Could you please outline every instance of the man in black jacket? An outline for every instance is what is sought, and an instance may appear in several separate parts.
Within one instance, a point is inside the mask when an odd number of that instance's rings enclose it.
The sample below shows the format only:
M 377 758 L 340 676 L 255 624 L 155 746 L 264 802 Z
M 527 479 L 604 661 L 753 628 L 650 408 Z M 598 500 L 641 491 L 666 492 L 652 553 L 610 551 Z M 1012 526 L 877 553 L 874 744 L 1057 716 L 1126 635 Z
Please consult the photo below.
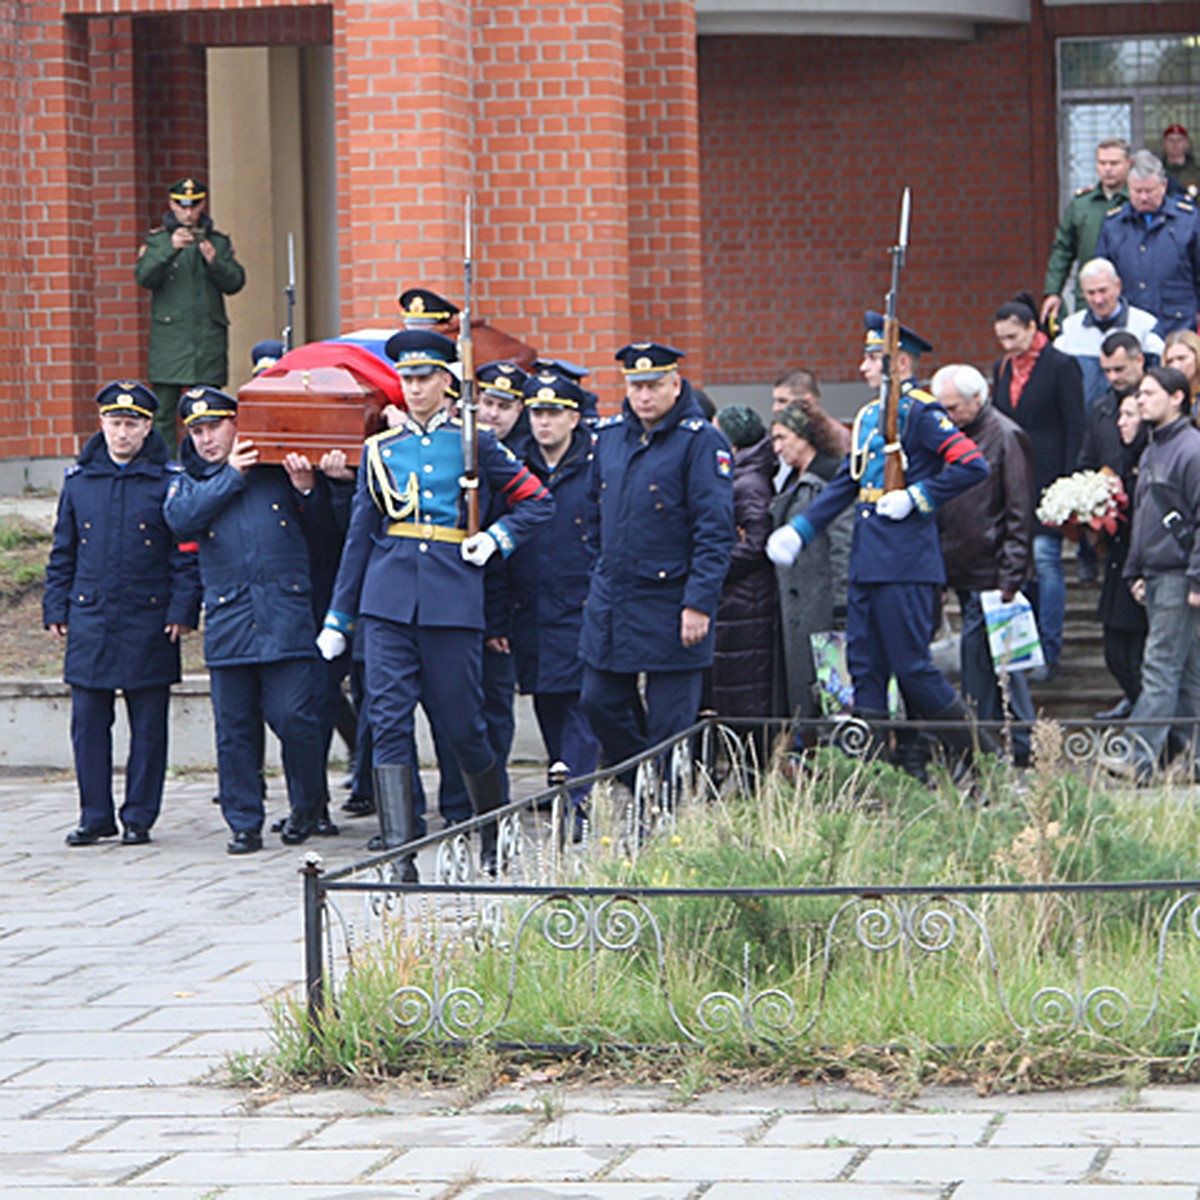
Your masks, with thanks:
M 1186 375 L 1172 368 L 1150 367 L 1137 389 L 1142 420 L 1149 426 L 1149 444 L 1142 458 L 1134 506 L 1132 541 L 1124 573 L 1135 599 L 1146 605 L 1149 629 L 1143 663 L 1142 690 L 1131 718 L 1131 732 L 1137 736 L 1134 753 L 1138 783 L 1150 781 L 1167 738 L 1168 726 L 1144 723 L 1153 720 L 1179 717 L 1200 718 L 1200 543 L 1195 536 L 1196 517 L 1200 512 L 1200 433 L 1187 416 L 1192 391 Z M 1186 736 L 1194 757 L 1197 739 L 1194 728 Z
M 956 589 L 962 614 L 960 651 L 962 692 L 975 706 L 978 718 L 988 721 L 1000 720 L 1004 712 L 1003 697 L 991 655 L 980 592 L 996 589 L 1007 604 L 1031 575 L 1033 502 L 1032 449 L 1028 436 L 1017 424 L 990 406 L 988 383 L 976 368 L 961 363 L 943 366 L 932 378 L 931 389 L 953 422 L 981 449 L 991 471 L 987 479 L 946 502 L 938 514 L 948 586 Z M 1011 715 L 1021 724 L 1013 729 L 1013 754 L 1018 763 L 1028 762 L 1030 750 L 1029 724 L 1036 718 L 1025 672 L 1008 673 L 1008 696 Z

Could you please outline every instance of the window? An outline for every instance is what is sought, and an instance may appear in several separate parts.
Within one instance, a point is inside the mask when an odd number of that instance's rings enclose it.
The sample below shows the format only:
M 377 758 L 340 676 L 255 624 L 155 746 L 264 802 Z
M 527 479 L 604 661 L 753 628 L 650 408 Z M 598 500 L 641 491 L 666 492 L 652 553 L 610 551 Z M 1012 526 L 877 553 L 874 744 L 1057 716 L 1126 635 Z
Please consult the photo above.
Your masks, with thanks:
M 1094 157 L 1097 142 L 1108 135 L 1127 138 L 1135 150 L 1145 147 L 1162 157 L 1161 133 L 1169 124 L 1180 123 L 1190 131 L 1194 144 L 1200 148 L 1200 33 L 1114 40 L 1094 39 L 1061 39 L 1058 44 L 1060 180 L 1061 206 L 1065 205 L 1078 189 L 1095 184 Z

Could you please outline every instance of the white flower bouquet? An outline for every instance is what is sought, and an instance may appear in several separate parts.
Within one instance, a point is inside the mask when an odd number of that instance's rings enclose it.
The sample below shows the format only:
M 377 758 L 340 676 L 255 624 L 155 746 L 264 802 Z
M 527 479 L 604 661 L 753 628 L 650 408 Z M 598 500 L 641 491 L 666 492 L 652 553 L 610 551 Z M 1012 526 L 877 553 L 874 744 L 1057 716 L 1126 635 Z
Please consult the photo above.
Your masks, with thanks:
M 1044 490 L 1036 512 L 1037 520 L 1047 526 L 1061 529 L 1068 538 L 1077 541 L 1081 535 L 1090 532 L 1094 536 L 1115 534 L 1119 521 L 1127 519 L 1128 499 L 1119 476 L 1108 467 L 1097 470 L 1079 471 L 1056 480 Z

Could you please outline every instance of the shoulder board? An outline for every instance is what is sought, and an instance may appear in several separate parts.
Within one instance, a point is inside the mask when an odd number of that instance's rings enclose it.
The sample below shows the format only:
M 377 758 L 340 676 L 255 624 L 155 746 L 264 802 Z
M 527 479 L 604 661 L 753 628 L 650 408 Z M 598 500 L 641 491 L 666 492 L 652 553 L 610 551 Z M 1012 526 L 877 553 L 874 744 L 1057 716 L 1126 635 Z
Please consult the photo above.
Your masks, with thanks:
M 391 437 L 407 433 L 409 431 L 403 426 L 392 428 L 385 429 L 367 438 L 365 444 L 369 445 L 377 442 L 381 442 Z
M 1191 213 L 1196 211 L 1195 208 L 1190 199 L 1186 200 L 1181 198 L 1176 201 L 1177 208 L 1181 211 Z
M 1087 194 L 1094 190 L 1093 187 L 1085 186 L 1076 189 L 1075 194 L 1076 197 L 1082 196 Z
M 680 422 L 680 427 L 687 429 L 693 432 L 699 431 L 709 423 L 700 418 L 688 418 Z
M 165 232 L 165 227 L 160 225 L 160 226 L 155 227 L 150 230 L 150 235 L 153 235 Z
M 185 469 L 183 465 L 174 461 L 170 461 L 165 464 L 165 468 L 168 473 L 179 474 L 185 473 Z
M 916 401 L 927 404 L 932 403 L 937 403 L 936 398 L 930 393 L 918 387 L 913 387 L 907 392 L 907 396 Z
M 597 421 L 593 427 L 596 431 L 620 425 L 624 423 L 624 419 L 623 414 L 619 413 L 610 416 L 604 417 Z
M 1106 218 L 1115 216 L 1121 211 L 1124 206 L 1124 202 L 1121 203 L 1112 208 L 1109 209 L 1106 214 Z
M 64 477 L 69 478 L 83 469 L 79 464 L 73 464 L 64 469 Z
M 456 428 L 461 428 L 462 424 L 462 418 L 456 416 L 450 418 L 445 422 L 443 423 L 443 427 L 447 426 L 452 426 Z

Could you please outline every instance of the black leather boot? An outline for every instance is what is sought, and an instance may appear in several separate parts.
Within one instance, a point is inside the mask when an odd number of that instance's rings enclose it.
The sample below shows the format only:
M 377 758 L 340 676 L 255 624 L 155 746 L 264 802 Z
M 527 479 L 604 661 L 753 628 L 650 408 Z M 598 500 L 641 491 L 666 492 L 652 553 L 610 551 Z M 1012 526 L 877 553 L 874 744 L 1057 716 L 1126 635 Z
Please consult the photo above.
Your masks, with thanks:
M 375 800 L 380 822 L 379 849 L 391 849 L 401 846 L 412 840 L 414 827 L 412 770 L 408 764 L 384 764 L 375 767 L 373 773 Z M 413 856 L 404 856 L 398 863 L 402 882 L 413 883 L 420 881 Z
M 484 771 L 476 774 L 462 773 L 474 813 L 478 816 L 491 812 L 505 805 L 503 768 L 498 761 Z M 494 877 L 497 871 L 497 824 L 493 821 L 482 826 L 480 832 L 480 865 L 483 872 Z

